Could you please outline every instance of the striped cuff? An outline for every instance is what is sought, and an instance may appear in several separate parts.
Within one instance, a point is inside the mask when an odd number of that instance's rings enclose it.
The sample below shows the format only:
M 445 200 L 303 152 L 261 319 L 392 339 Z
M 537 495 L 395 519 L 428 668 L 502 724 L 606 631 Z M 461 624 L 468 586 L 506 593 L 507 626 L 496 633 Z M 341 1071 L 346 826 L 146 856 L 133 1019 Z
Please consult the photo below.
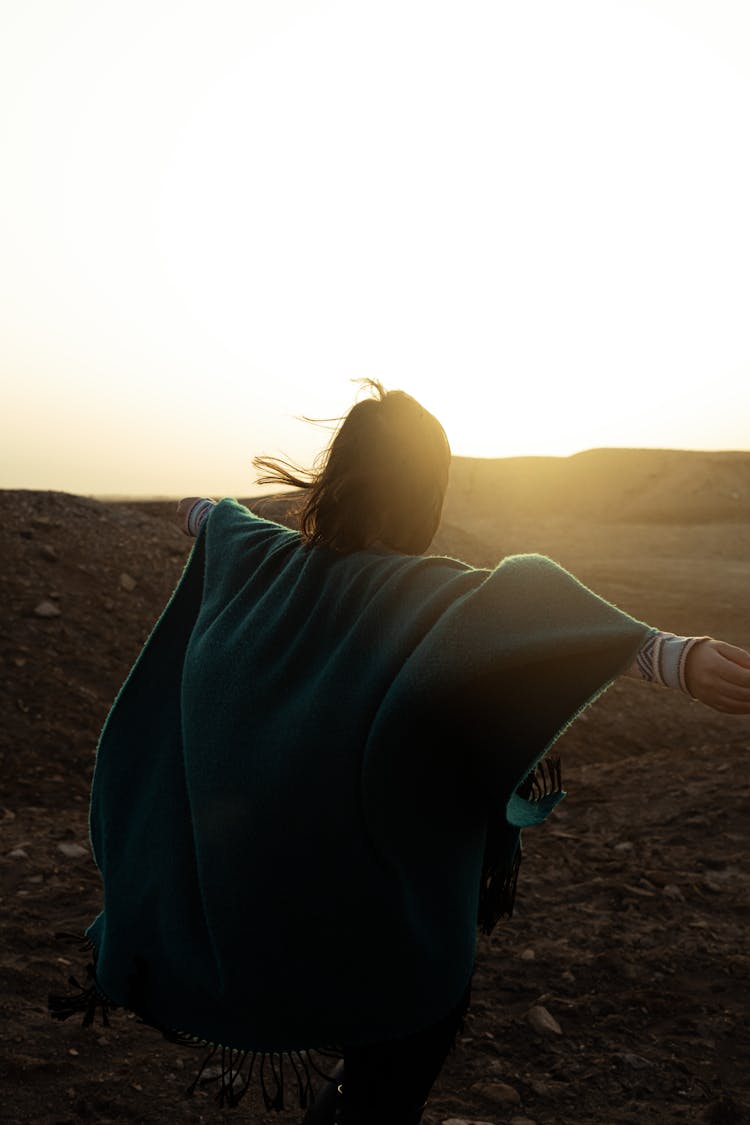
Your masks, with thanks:
M 212 499 L 202 498 L 195 502 L 188 514 L 185 523 L 186 532 L 189 536 L 196 537 L 200 530 L 211 509 L 216 505 Z
M 686 682 L 685 673 L 688 655 L 694 646 L 708 637 L 683 637 L 668 633 L 652 630 L 647 636 L 637 655 L 635 663 L 639 675 L 645 681 L 680 690 L 685 694 L 690 695 Z

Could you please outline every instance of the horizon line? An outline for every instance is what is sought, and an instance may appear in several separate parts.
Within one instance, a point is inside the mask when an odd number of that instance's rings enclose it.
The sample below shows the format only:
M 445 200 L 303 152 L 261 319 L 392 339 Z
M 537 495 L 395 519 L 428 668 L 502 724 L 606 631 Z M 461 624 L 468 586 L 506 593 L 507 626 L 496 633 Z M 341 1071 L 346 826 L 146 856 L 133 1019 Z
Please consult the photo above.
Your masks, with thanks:
M 703 449 L 661 446 L 603 446 L 589 448 L 569 454 L 517 454 L 501 456 L 477 456 L 453 454 L 452 461 L 489 463 L 493 462 L 566 461 L 595 454 L 619 453 L 632 454 L 642 453 L 690 456 L 708 456 L 750 457 L 750 449 L 720 448 Z M 72 490 L 67 488 L 46 488 L 23 486 L 0 486 L 0 492 L 56 492 L 103 501 L 116 502 L 130 500 L 157 502 L 177 501 L 187 493 L 130 490 L 110 492 Z M 264 495 L 277 495 L 294 490 L 287 486 L 276 487 L 257 485 L 244 486 L 240 491 L 209 488 L 203 494 L 242 496 L 248 498 Z

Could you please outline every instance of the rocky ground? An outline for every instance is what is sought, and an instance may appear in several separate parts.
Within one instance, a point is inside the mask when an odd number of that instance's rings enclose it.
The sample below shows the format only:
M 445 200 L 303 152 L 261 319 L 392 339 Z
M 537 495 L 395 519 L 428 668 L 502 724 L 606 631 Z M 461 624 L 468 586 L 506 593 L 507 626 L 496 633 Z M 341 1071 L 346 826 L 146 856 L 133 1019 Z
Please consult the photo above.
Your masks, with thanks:
M 463 1035 L 429 1101 L 426 1125 L 482 1123 L 704 1123 L 735 1125 L 750 1121 L 750 986 L 748 838 L 750 720 L 726 718 L 659 688 L 619 682 L 560 741 L 568 797 L 544 827 L 528 833 L 515 917 L 480 944 L 473 1005 Z M 108 504 L 58 493 L 1 492 L 0 654 L 3 664 L 0 781 L 0 1009 L 3 1019 L 0 1071 L 0 1122 L 246 1122 L 292 1124 L 301 1113 L 266 1114 L 247 1100 L 236 1111 L 219 1111 L 208 1089 L 183 1097 L 197 1057 L 118 1012 L 108 1028 L 53 1023 L 46 1011 L 47 992 L 65 990 L 67 975 L 80 972 L 86 959 L 52 938 L 56 930 L 79 932 L 98 910 L 99 883 L 87 842 L 87 800 L 97 734 L 114 695 L 179 575 L 189 545 L 170 520 L 171 504 Z M 434 547 L 483 566 L 517 550 L 542 550 L 637 616 L 675 632 L 711 634 L 750 648 L 750 521 L 677 524 L 572 521 L 555 512 L 499 524 L 485 503 L 473 511 L 464 497 L 462 512 L 453 507 Z

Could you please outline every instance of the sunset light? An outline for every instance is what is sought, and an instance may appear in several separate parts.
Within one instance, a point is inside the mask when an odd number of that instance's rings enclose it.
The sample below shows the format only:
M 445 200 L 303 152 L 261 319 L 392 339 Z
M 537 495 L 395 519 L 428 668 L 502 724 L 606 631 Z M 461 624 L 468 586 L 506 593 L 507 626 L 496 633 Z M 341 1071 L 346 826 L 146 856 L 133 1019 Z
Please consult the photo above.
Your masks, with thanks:
M 749 16 L 743 3 L 681 4 L 676 0 L 503 4 L 297 2 L 205 5 L 162 2 L 125 5 L 39 0 L 19 7 L 0 47 L 4 249 L 2 254 L 4 419 L 0 485 L 105 493 L 251 490 L 253 454 L 282 451 L 308 461 L 322 436 L 294 418 L 342 413 L 353 401 L 352 379 L 369 375 L 418 396 L 444 422 L 455 452 L 467 455 L 562 454 L 604 445 L 747 449 L 750 412 L 750 210 L 750 81 Z

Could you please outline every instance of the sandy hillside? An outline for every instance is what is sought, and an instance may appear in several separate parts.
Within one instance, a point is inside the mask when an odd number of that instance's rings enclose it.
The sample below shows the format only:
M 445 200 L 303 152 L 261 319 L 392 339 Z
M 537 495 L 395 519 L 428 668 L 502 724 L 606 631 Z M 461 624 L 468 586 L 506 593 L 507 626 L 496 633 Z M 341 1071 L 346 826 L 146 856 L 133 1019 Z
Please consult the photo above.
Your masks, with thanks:
M 570 518 L 607 521 L 686 523 L 732 522 L 745 520 L 750 509 L 750 454 L 743 452 L 706 452 L 644 449 L 603 449 L 586 451 L 570 457 L 526 457 L 495 459 L 454 458 L 448 509 L 462 523 L 461 514 L 470 509 L 472 518 L 512 519 L 556 514 Z
M 527 834 L 516 916 L 480 948 L 473 1006 L 461 1041 L 433 1094 L 424 1120 L 589 1125 L 695 1122 L 734 1125 L 750 1121 L 750 901 L 747 862 L 750 808 L 750 721 L 726 718 L 658 688 L 618 682 L 560 742 L 568 798 L 546 826 Z M 0 783 L 0 905 L 3 1041 L 0 1051 L 0 1122 L 72 1122 L 295 1122 L 300 1112 L 268 1117 L 251 1102 L 222 1115 L 208 1090 L 182 1098 L 196 1058 L 118 1012 L 107 1029 L 52 1023 L 44 1009 L 47 991 L 65 989 L 65 976 L 82 971 L 86 959 L 52 939 L 55 930 L 80 931 L 98 910 L 99 883 L 87 847 L 86 806 L 96 738 L 109 704 L 179 575 L 189 545 L 172 523 L 170 503 L 112 504 L 56 493 L 0 492 L 2 700 Z M 490 566 L 506 553 L 529 550 L 546 552 L 635 615 L 674 632 L 709 633 L 750 648 L 750 455 L 597 451 L 574 458 L 505 462 L 456 462 L 437 550 Z M 534 1029 L 527 1013 L 543 1005 L 559 1024 L 560 1034 Z

